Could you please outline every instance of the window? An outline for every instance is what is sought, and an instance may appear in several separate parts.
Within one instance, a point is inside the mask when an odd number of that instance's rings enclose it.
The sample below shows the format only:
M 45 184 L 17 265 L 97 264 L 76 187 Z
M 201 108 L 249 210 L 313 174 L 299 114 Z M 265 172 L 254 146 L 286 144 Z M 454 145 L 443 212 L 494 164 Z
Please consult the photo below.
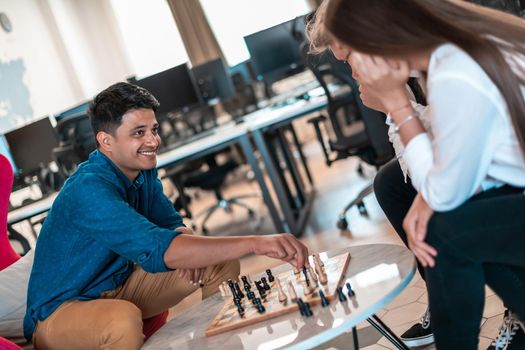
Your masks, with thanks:
M 128 57 L 138 78 L 151 75 L 188 61 L 188 56 L 169 7 L 166 0 L 110 0 L 126 48 Z
M 249 54 L 244 42 L 243 37 L 247 35 L 278 24 L 312 11 L 307 0 L 222 0 L 200 0 L 202 6 L 214 33 L 229 65 L 233 66 L 245 60 L 249 59 Z

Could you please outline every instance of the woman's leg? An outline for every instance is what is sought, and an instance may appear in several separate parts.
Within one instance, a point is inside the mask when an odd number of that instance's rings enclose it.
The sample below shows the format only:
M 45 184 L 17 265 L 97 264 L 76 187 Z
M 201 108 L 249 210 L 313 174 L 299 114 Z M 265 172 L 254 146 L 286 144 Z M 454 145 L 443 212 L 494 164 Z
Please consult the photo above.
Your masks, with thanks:
M 403 221 L 417 193 L 408 178 L 406 183 L 398 161 L 394 159 L 379 170 L 374 180 L 374 193 L 380 205 L 386 216 L 403 242 L 408 248 L 408 243 L 405 231 L 402 226 Z M 418 270 L 424 280 L 424 268 L 418 263 Z
M 486 192 L 454 210 L 443 213 L 436 213 L 428 224 L 427 242 L 438 250 L 435 267 L 426 269 L 427 284 L 432 315 L 433 328 L 439 349 L 477 349 L 479 328 L 484 302 L 485 266 L 490 263 L 511 266 L 519 271 L 525 268 L 525 236 L 522 231 L 525 224 L 525 197 L 522 193 L 509 195 L 507 189 L 503 188 Z M 506 282 L 491 277 L 490 282 L 510 308 L 519 307 L 518 299 L 525 295 L 525 287 L 514 296 L 507 292 Z M 512 310 L 522 317 L 524 310 Z

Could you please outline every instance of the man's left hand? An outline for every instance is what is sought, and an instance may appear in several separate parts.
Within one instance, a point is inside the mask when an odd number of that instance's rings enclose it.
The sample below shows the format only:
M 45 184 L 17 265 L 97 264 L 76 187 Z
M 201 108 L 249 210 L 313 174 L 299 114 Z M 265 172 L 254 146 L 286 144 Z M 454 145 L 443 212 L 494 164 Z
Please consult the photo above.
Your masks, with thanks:
M 437 256 L 437 250 L 425 242 L 427 231 L 427 225 L 434 212 L 432 208 L 426 203 L 422 196 L 418 193 L 413 202 L 411 207 L 406 216 L 403 222 L 403 227 L 407 235 L 409 247 L 421 264 L 425 267 L 431 267 L 435 266 L 435 256 Z

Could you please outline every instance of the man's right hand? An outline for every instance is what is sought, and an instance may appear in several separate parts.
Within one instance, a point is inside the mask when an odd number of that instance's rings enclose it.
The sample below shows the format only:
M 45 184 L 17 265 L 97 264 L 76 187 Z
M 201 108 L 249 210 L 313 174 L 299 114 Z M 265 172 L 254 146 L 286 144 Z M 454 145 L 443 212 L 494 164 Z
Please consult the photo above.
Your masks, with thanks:
M 282 260 L 292 264 L 295 268 L 300 269 L 304 266 L 309 266 L 308 258 L 309 254 L 307 246 L 305 245 L 292 235 L 286 233 L 284 234 L 278 234 L 262 236 L 257 236 L 252 242 L 252 253 L 259 255 L 265 255 L 269 257 Z

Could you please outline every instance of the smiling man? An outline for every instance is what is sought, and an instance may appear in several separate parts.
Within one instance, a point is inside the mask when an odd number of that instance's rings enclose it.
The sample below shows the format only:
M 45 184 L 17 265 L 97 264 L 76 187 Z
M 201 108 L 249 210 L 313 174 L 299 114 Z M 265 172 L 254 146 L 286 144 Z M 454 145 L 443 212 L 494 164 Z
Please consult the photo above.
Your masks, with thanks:
M 226 237 L 197 237 L 183 225 L 182 220 L 162 191 L 161 182 L 157 179 L 156 156 L 161 142 L 155 112 L 159 102 L 145 89 L 126 83 L 116 83 L 97 95 L 90 107 L 89 112 L 98 147 L 67 181 L 55 201 L 42 228 L 36 247 L 34 264 L 29 283 L 27 311 L 24 322 L 24 332 L 27 339 L 32 340 L 37 349 L 139 349 L 143 342 L 142 319 L 151 317 L 176 304 L 201 286 L 203 298 L 213 294 L 224 280 L 237 278 L 239 274 L 238 258 L 251 253 L 260 254 L 290 262 L 298 268 L 307 263 L 308 250 L 301 242 L 289 235 Z

